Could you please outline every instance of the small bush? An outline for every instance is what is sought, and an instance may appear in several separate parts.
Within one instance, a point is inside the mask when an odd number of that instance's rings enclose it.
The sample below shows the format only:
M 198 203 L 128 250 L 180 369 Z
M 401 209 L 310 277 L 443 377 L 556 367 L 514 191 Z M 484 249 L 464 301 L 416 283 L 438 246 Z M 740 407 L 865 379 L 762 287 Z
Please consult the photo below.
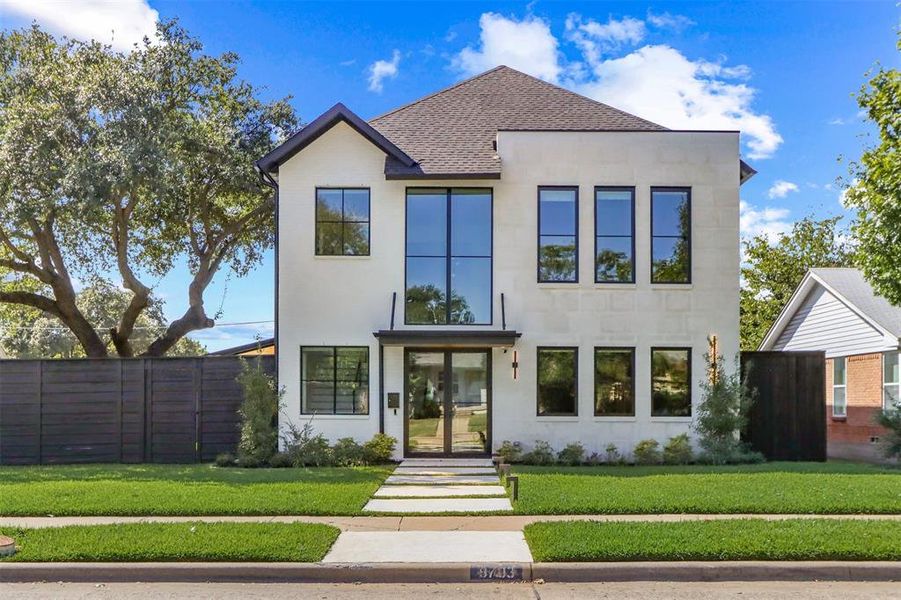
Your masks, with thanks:
M 881 436 L 880 446 L 885 457 L 890 459 L 895 458 L 901 458 L 901 406 L 895 406 L 878 413 L 876 419 L 877 423 L 888 430 L 888 434 Z
M 558 462 L 565 465 L 574 466 L 581 464 L 584 460 L 585 454 L 585 450 L 581 443 L 575 442 L 569 444 L 562 450 L 557 455 Z
M 346 437 L 338 440 L 331 448 L 332 460 L 333 464 L 340 467 L 361 466 L 365 463 L 363 447 L 359 444 L 351 437 Z
M 264 466 L 264 463 L 258 459 L 252 456 L 240 456 L 236 459 L 235 464 L 236 466 L 242 468 L 258 468 Z
M 746 380 L 741 379 L 737 364 L 732 374 L 725 373 L 723 356 L 716 356 L 715 368 L 712 355 L 706 354 L 705 358 L 710 376 L 703 381 L 702 386 L 703 399 L 698 408 L 698 413 L 693 426 L 698 435 L 698 443 L 702 451 L 699 460 L 709 464 L 725 464 L 742 462 L 746 459 L 754 461 L 757 457 L 740 440 L 740 434 L 747 426 L 749 410 L 755 399 L 756 391 L 749 388 Z M 754 368 L 752 360 L 750 368 Z
M 293 465 L 292 459 L 289 453 L 285 452 L 277 452 L 270 458 L 268 463 L 270 467 L 275 468 L 285 468 L 292 467 Z
M 523 452 L 522 445 L 519 441 L 513 442 L 504 439 L 497 451 L 497 455 L 501 457 L 503 463 L 510 464 L 521 461 Z
M 633 451 L 635 463 L 641 465 L 648 465 L 659 464 L 661 460 L 661 456 L 659 448 L 659 444 L 656 440 L 650 439 L 646 439 L 637 443 Z
M 286 453 L 291 457 L 291 462 L 295 467 L 316 466 L 327 466 L 332 464 L 332 453 L 327 440 L 321 433 L 314 435 L 312 425 L 309 421 L 302 428 L 297 428 L 294 424 L 289 422 L 287 426 L 287 431 L 282 437 Z
M 594 452 L 585 460 L 585 464 L 591 466 L 596 466 L 602 464 L 603 462 L 601 455 L 596 452 Z
M 548 442 L 543 440 L 537 440 L 531 451 L 524 454 L 522 458 L 523 463 L 531 465 L 553 465 L 556 461 L 555 452 Z
M 281 407 L 281 397 L 274 379 L 264 371 L 260 360 L 243 362 L 241 374 L 236 378 L 243 391 L 243 397 L 239 412 L 241 421 L 238 454 L 239 459 L 246 459 L 246 463 L 263 463 L 268 461 L 277 450 L 278 434 L 277 416 Z
M 218 454 L 215 459 L 215 465 L 218 467 L 230 467 L 235 466 L 235 456 L 231 453 L 226 452 Z
M 663 449 L 663 460 L 665 464 L 676 465 L 687 464 L 693 461 L 693 453 L 690 441 L 688 435 L 684 433 L 673 437 L 668 440 Z
M 366 442 L 363 446 L 364 459 L 366 464 L 383 464 L 391 462 L 393 458 L 393 454 L 396 446 L 397 440 L 393 437 L 382 433 L 378 433 L 370 440 Z
M 615 444 L 611 443 L 606 446 L 605 451 L 605 462 L 609 464 L 617 464 L 623 462 L 623 458 Z

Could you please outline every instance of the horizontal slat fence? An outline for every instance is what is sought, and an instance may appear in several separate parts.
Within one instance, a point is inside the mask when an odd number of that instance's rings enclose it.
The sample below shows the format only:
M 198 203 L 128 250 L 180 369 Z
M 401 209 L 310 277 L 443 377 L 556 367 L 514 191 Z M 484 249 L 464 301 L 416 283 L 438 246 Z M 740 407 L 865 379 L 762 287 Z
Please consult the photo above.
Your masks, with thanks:
M 274 373 L 274 356 L 249 357 L 210 357 L 188 358 L 91 359 L 71 360 L 0 360 L 0 464 L 122 463 L 186 463 L 212 461 L 219 452 L 235 452 L 239 436 L 237 411 L 243 397 L 236 379 L 244 362 L 260 360 L 266 372 Z

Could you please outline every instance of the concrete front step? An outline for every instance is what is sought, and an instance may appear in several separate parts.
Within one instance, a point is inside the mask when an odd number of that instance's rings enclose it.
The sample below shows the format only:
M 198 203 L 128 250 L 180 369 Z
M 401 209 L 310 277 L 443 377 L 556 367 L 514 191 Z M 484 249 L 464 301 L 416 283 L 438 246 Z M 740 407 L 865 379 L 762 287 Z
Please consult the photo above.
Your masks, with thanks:
M 482 484 L 499 484 L 500 482 L 498 475 L 453 475 L 441 476 L 419 475 L 390 475 L 385 481 L 386 484 L 408 484 L 431 485 Z
M 502 486 L 482 485 L 384 485 L 377 490 L 373 496 L 374 498 L 397 497 L 432 497 L 437 498 L 463 496 L 506 496 L 505 490 Z
M 399 531 L 395 532 L 344 532 L 338 538 L 323 562 L 328 563 L 390 563 L 394 562 L 427 563 L 527 563 L 532 561 L 532 557 L 521 531 L 476 532 L 470 531 L 433 532 L 427 531 Z
M 402 513 L 465 513 L 488 512 L 512 512 L 512 506 L 508 498 L 448 498 L 409 499 L 370 499 L 363 509 L 364 512 Z
M 477 467 L 408 467 L 400 466 L 394 470 L 393 474 L 400 475 L 424 475 L 435 476 L 458 475 L 496 475 L 497 471 L 493 468 Z
M 400 467 L 444 466 L 449 467 L 453 466 L 458 467 L 493 467 L 492 459 L 476 459 L 454 458 L 407 458 L 400 463 Z

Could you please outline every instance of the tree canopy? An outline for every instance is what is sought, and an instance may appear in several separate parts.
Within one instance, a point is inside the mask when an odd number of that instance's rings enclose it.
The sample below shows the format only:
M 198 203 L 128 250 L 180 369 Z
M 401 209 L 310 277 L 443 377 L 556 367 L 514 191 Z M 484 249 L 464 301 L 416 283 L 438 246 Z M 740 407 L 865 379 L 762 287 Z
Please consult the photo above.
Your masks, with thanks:
M 288 100 L 260 101 L 260 91 L 237 77 L 237 56 L 229 52 L 217 57 L 203 54 L 201 44 L 173 21 L 158 25 L 158 36 L 123 54 L 99 43 L 55 38 L 37 27 L 0 34 L 0 302 L 37 310 L 58 320 L 70 330 L 88 357 L 108 356 L 107 337 L 118 356 L 163 355 L 189 332 L 215 325 L 204 309 L 203 294 L 220 268 L 232 269 L 240 277 L 256 265 L 274 240 L 274 198 L 254 168 L 254 161 L 274 148 L 298 123 Z M 136 326 L 152 303 L 152 283 L 186 260 L 190 271 L 183 312 L 139 350 L 136 346 Z M 77 302 L 77 281 L 116 280 L 129 295 L 112 325 L 93 322 Z

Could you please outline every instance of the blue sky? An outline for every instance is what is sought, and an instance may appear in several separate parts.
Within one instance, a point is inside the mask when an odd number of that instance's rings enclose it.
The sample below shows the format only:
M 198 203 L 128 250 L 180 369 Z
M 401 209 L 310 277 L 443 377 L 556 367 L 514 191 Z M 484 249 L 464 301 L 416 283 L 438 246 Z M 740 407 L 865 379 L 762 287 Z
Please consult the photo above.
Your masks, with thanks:
M 328 3 L 280 2 L 172 2 L 136 0 L 35 3 L 31 0 L 0 0 L 0 28 L 22 27 L 34 19 L 55 33 L 104 39 L 125 45 L 151 29 L 155 20 L 176 17 L 214 53 L 236 51 L 242 58 L 240 74 L 271 98 L 289 96 L 302 119 L 308 122 L 339 100 L 367 119 L 501 62 L 673 128 L 740 129 L 744 132 L 742 154 L 760 172 L 741 191 L 743 235 L 784 232 L 792 222 L 810 213 L 822 217 L 843 213 L 835 178 L 845 173 L 838 156 L 858 157 L 867 131 L 851 95 L 864 82 L 864 73 L 878 61 L 893 67 L 901 66 L 895 43 L 900 11 L 894 2 L 799 3 L 781 2 L 503 2 Z M 242 280 L 222 273 L 206 294 L 209 313 L 221 312 L 221 323 L 266 321 L 249 325 L 219 327 L 195 335 L 213 350 L 272 333 L 272 256 Z M 186 272 L 181 269 L 155 284 L 171 318 L 185 307 Z

